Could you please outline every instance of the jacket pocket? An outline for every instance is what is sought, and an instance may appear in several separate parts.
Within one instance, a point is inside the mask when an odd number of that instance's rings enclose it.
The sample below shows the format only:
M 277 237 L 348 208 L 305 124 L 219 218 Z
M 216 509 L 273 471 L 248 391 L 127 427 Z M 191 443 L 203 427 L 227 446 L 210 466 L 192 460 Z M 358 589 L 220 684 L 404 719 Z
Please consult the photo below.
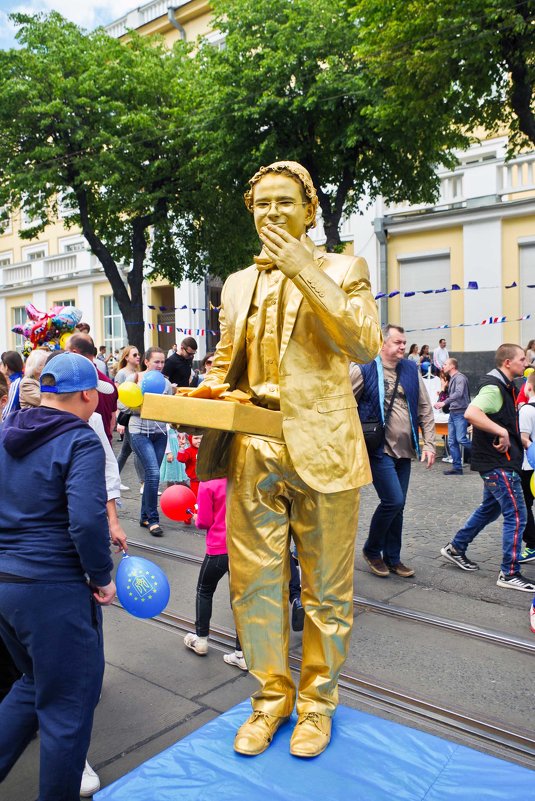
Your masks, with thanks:
M 356 404 L 354 396 L 351 394 L 344 394 L 342 395 L 332 396 L 319 399 L 316 403 L 317 411 L 322 414 L 348 409 L 354 409 L 356 412 Z

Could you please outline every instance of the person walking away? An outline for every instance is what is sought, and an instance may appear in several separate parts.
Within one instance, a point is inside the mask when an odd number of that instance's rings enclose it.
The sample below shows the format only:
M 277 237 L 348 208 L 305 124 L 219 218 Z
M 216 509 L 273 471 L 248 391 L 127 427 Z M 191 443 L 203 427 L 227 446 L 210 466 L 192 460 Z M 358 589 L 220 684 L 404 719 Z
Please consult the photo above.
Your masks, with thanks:
M 435 404 L 435 408 L 449 414 L 448 425 L 448 446 L 453 461 L 452 468 L 444 470 L 444 475 L 463 475 L 463 455 L 460 448 L 464 448 L 465 459 L 469 461 L 471 450 L 471 442 L 468 436 L 468 422 L 464 416 L 470 402 L 470 396 L 468 380 L 458 369 L 458 362 L 456 358 L 449 357 L 444 366 L 444 372 L 449 378 L 448 396 L 444 401 L 440 400 Z

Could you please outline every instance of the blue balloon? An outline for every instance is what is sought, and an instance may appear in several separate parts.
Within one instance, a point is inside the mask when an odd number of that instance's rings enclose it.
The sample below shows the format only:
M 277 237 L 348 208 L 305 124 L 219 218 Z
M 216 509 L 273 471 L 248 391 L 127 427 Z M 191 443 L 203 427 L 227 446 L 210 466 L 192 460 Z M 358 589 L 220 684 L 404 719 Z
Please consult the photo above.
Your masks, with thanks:
M 151 370 L 146 372 L 142 379 L 141 386 L 141 390 L 143 394 L 147 393 L 158 394 L 163 394 L 166 386 L 166 380 L 162 373 L 156 370 Z
M 532 442 L 529 446 L 526 451 L 526 457 L 530 465 L 534 470 L 535 468 L 535 442 Z
M 151 618 L 161 613 L 167 605 L 170 597 L 170 589 L 168 580 L 164 572 L 156 564 L 142 557 L 132 557 L 125 554 L 121 560 L 116 573 L 116 579 L 117 597 L 126 611 L 136 617 L 143 618 Z

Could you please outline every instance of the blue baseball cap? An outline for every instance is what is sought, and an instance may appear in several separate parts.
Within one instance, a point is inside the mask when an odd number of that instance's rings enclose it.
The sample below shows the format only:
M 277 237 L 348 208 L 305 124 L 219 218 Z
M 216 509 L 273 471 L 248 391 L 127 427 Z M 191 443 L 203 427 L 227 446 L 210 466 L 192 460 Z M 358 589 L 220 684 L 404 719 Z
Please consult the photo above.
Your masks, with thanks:
M 49 361 L 45 366 L 41 374 L 41 392 L 48 393 L 62 394 L 87 390 L 95 389 L 104 394 L 113 394 L 115 385 L 100 380 L 96 368 L 89 359 L 79 354 L 71 353 L 62 353 Z M 42 378 L 47 375 L 55 378 L 55 386 L 43 385 Z

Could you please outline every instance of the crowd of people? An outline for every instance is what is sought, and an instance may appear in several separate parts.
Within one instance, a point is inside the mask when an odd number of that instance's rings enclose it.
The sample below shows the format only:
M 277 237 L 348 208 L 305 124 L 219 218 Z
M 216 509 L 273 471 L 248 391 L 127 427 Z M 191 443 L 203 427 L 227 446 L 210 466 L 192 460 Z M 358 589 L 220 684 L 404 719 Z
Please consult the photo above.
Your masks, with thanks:
M 523 387 L 526 402 L 518 414 L 516 380 L 523 376 L 528 363 L 524 349 L 504 343 L 495 354 L 495 368 L 486 375 L 471 400 L 467 380 L 441 338 L 431 355 L 429 345 L 408 347 L 403 327 L 392 324 L 380 328 L 365 261 L 356 257 L 320 252 L 306 234 L 315 221 L 319 198 L 304 166 L 286 160 L 258 170 L 244 199 L 253 217 L 263 250 L 251 266 L 229 277 L 222 292 L 219 345 L 196 370 L 197 341 L 187 336 L 168 352 L 153 346 L 144 353 L 130 344 L 112 359 L 95 346 L 87 323 L 79 324 L 61 352 L 35 352 L 25 367 L 17 351 L 2 353 L 0 463 L 0 675 L 4 696 L 0 706 L 0 782 L 38 730 L 41 744 L 40 801 L 70 801 L 98 790 L 98 778 L 86 761 L 94 711 L 100 695 L 104 668 L 101 606 L 111 603 L 115 595 L 109 542 L 124 552 L 128 546 L 117 512 L 122 470 L 132 452 L 140 485 L 140 525 L 156 538 L 164 535 L 157 506 L 160 484 L 187 483 L 198 501 L 190 522 L 207 531 L 205 556 L 197 583 L 195 633 L 187 634 L 184 645 L 200 656 L 207 654 L 213 592 L 230 567 L 230 596 L 236 627 L 236 648 L 224 661 L 251 674 L 259 683 L 249 719 L 237 730 L 233 748 L 250 757 L 264 752 L 297 705 L 297 721 L 290 739 L 290 754 L 304 759 L 319 755 L 328 747 L 338 699 L 338 678 L 348 652 L 353 618 L 354 550 L 360 487 L 372 481 L 379 500 L 363 548 L 364 559 L 375 577 L 411 579 L 416 570 L 402 561 L 403 518 L 413 458 L 432 468 L 436 458 L 435 417 L 425 378 L 441 376 L 443 388 L 435 410 L 449 413 L 448 436 L 452 462 L 445 475 L 462 475 L 465 459 L 483 479 L 483 502 L 440 553 L 448 562 L 465 571 L 477 570 L 466 549 L 487 524 L 503 515 L 503 550 L 497 584 L 503 588 L 534 592 L 535 586 L 520 573 L 520 564 L 535 560 L 531 483 L 533 469 L 524 455 L 535 438 L 535 371 Z M 203 383 L 206 396 L 219 397 L 222 383 L 242 392 L 266 409 L 280 412 L 281 434 L 264 436 L 208 430 L 186 436 L 165 422 L 141 418 L 139 407 L 120 402 L 119 391 L 123 383 L 142 384 L 162 372 L 163 395 Z M 290 627 L 303 631 L 301 680 L 296 688 L 288 660 Z M 117 460 L 111 446 L 115 429 L 123 441 Z M 59 664 L 56 655 L 68 640 L 70 657 Z M 31 475 L 32 493 L 19 493 Z

